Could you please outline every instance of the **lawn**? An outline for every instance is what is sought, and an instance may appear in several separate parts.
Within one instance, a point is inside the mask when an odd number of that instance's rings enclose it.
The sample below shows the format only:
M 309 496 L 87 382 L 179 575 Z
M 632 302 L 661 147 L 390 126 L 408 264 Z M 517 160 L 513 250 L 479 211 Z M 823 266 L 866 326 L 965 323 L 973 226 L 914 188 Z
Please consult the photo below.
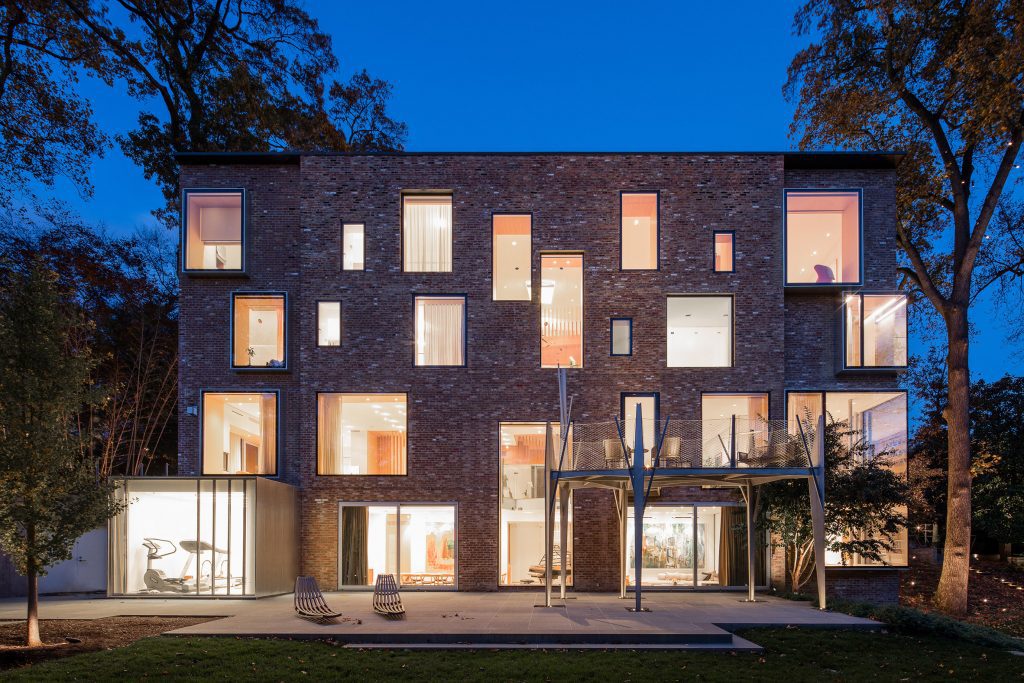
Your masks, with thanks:
M 935 637 L 916 637 L 873 632 L 800 629 L 752 629 L 741 634 L 765 647 L 764 653 L 637 651 L 584 651 L 354 650 L 322 642 L 215 638 L 148 638 L 123 648 L 75 656 L 9 672 L 10 680 L 95 680 L 153 678 L 278 681 L 308 678 L 362 681 L 387 680 L 429 681 L 474 680 L 682 680 L 727 681 L 760 679 L 794 681 L 984 680 L 989 681 L 1024 680 L 1024 656 Z

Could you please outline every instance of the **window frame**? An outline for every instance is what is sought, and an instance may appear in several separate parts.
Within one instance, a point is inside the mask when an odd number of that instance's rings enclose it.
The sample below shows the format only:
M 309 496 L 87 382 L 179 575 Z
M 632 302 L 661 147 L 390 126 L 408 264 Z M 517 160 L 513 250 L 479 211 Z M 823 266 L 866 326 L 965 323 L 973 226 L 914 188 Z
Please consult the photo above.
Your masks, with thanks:
M 468 368 L 468 293 L 432 293 L 412 292 L 412 368 Z M 462 350 L 462 363 L 458 365 L 417 365 L 417 340 L 416 305 L 419 298 L 434 298 L 463 299 Z
M 199 437 L 198 448 L 199 454 L 197 469 L 200 477 L 226 478 L 251 477 L 261 477 L 269 479 L 280 479 L 282 467 L 282 451 L 283 435 L 282 408 L 283 396 L 281 389 L 244 389 L 232 388 L 226 389 L 203 387 L 199 389 Z M 242 475 L 230 473 L 218 474 L 205 474 L 205 422 L 206 394 L 233 394 L 238 395 L 275 394 L 275 471 L 274 475 L 262 474 L 250 474 Z
M 348 391 L 318 390 L 315 394 L 315 401 L 314 405 L 315 413 L 314 425 L 315 435 L 315 447 L 314 456 L 315 460 L 314 473 L 314 478 L 321 477 L 348 477 L 363 478 L 382 477 L 389 478 L 409 476 L 411 443 L 409 425 L 410 404 L 408 391 L 366 391 L 352 390 Z M 406 437 L 405 458 L 405 472 L 401 474 L 362 474 L 324 473 L 320 471 L 320 441 L 319 408 L 321 395 L 350 396 L 385 395 L 403 395 L 405 400 L 405 433 Z M 344 427 L 344 419 L 342 415 L 342 427 Z
M 399 246 L 400 270 L 403 274 L 422 275 L 434 275 L 451 274 L 455 272 L 455 252 L 456 224 L 454 190 L 445 190 L 441 189 L 427 190 L 410 189 L 399 191 Z M 451 252 L 452 262 L 451 269 L 446 271 L 412 271 L 406 270 L 404 245 L 405 241 L 405 225 L 404 220 L 406 199 L 414 197 L 448 197 L 451 202 L 452 217 L 451 232 Z
M 611 317 L 609 320 L 609 356 L 616 357 L 631 357 L 633 354 L 633 317 Z M 624 321 L 628 323 L 628 353 L 616 353 L 614 349 L 614 323 Z
M 783 287 L 788 289 L 823 290 L 833 291 L 838 289 L 864 286 L 864 188 L 850 187 L 785 187 L 782 191 L 782 230 L 783 234 L 782 267 Z M 847 193 L 856 193 L 858 200 L 858 247 L 859 251 L 858 278 L 855 282 L 812 283 L 789 283 L 788 278 L 788 197 L 789 193 L 813 193 L 824 194 Z
M 179 210 L 179 273 L 191 277 L 219 277 L 223 278 L 247 276 L 249 235 L 248 225 L 247 196 L 245 188 L 237 187 L 220 188 L 206 187 L 197 187 L 193 188 L 181 188 L 181 202 Z M 203 269 L 187 268 L 188 197 L 193 194 L 226 194 L 236 193 L 240 194 L 241 214 L 241 268 L 230 270 Z
M 736 273 L 736 230 L 712 230 L 712 247 L 711 270 L 715 273 Z M 726 270 L 719 270 L 716 266 L 716 257 L 717 235 L 729 235 L 731 250 L 730 269 Z
M 365 272 L 367 260 L 366 239 L 366 223 L 359 221 L 347 221 L 343 220 L 341 223 L 340 235 L 341 259 L 341 272 L 345 273 L 354 272 Z M 352 268 L 345 268 L 345 227 L 349 225 L 360 225 L 363 229 L 362 233 L 363 253 L 363 267 L 358 269 Z
M 587 326 L 586 315 L 587 311 L 586 296 L 586 256 L 583 250 L 561 250 L 549 251 L 545 250 L 538 254 L 539 261 L 538 274 L 540 281 L 540 287 L 538 287 L 538 297 L 542 296 L 543 280 L 543 265 L 545 257 L 556 257 L 579 256 L 581 260 L 581 327 L 580 331 L 581 345 L 581 356 L 579 365 L 574 368 L 570 367 L 561 368 L 543 365 L 543 340 L 542 327 L 537 328 L 538 368 L 542 370 L 560 369 L 571 370 L 579 370 L 586 367 L 586 332 Z M 543 301 L 539 303 L 538 322 L 542 326 L 543 316 Z
M 491 211 L 491 301 L 500 304 L 523 303 L 532 303 L 534 294 L 533 279 L 533 257 L 534 215 L 533 211 L 502 211 Z M 496 254 L 494 248 L 494 220 L 495 216 L 529 216 L 530 223 L 529 238 L 529 249 L 530 253 L 529 264 L 530 297 L 526 299 L 495 299 L 495 268 Z M 453 241 L 454 239 L 454 224 L 453 226 Z
M 732 293 L 669 293 L 664 295 L 665 304 L 664 315 L 666 338 L 665 355 L 666 369 L 712 371 L 718 371 L 736 368 L 736 324 L 736 295 Z M 668 346 L 669 342 L 668 319 L 668 299 L 673 298 L 730 298 L 730 327 L 729 364 L 722 366 L 673 366 L 668 364 Z
M 902 292 L 870 290 L 840 291 L 839 323 L 841 343 L 839 349 L 839 365 L 841 373 L 900 373 L 908 370 L 908 364 L 887 366 L 864 366 L 864 335 L 865 331 L 863 322 L 864 312 L 864 296 L 895 296 L 902 297 L 905 301 L 909 298 Z M 860 302 L 861 321 L 860 328 L 860 365 L 852 366 L 847 364 L 847 350 L 848 338 L 846 321 L 847 305 L 848 296 L 857 296 Z M 907 358 L 909 362 L 909 313 L 904 322 L 904 332 L 908 343 Z
M 280 373 L 290 371 L 289 354 L 289 335 L 288 331 L 290 320 L 288 293 L 284 291 L 269 291 L 240 290 L 231 292 L 230 297 L 229 320 L 229 343 L 228 347 L 229 361 L 229 367 L 232 371 L 242 373 Z M 249 366 L 241 366 L 235 365 L 234 349 L 235 333 L 235 302 L 238 297 L 282 297 L 284 319 L 282 327 L 283 335 L 283 359 L 284 363 L 283 367 Z
M 339 349 L 344 348 L 344 333 L 345 329 L 344 320 L 344 302 L 340 299 L 326 299 L 318 298 L 314 300 L 315 306 L 315 335 L 314 346 L 317 348 L 335 348 Z M 336 345 L 326 345 L 320 343 L 320 303 L 337 303 L 339 307 L 339 343 Z
M 644 190 L 619 190 L 619 220 L 617 229 L 619 238 L 619 272 L 655 272 L 660 271 L 660 261 L 661 221 L 660 217 L 661 209 L 661 190 Z M 623 268 L 623 256 L 624 244 L 623 235 L 624 201 L 625 195 L 651 195 L 655 196 L 656 221 L 655 240 L 655 268 Z

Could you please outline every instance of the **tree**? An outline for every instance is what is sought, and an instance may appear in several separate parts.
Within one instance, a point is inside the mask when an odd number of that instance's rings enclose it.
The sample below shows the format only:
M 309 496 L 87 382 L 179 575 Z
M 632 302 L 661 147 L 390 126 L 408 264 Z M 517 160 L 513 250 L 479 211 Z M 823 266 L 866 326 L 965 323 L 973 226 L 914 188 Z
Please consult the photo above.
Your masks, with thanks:
M 915 298 L 927 301 L 941 319 L 945 329 L 948 403 L 945 409 L 948 431 L 947 510 L 944 563 L 934 602 L 941 609 L 958 615 L 966 612 L 971 530 L 971 457 L 969 427 L 969 312 L 976 297 L 989 286 L 1024 274 L 1020 213 L 1007 189 L 1024 135 L 1024 30 L 1019 0 L 808 0 L 796 14 L 795 31 L 813 39 L 791 62 L 785 93 L 798 103 L 792 130 L 801 147 L 840 146 L 906 150 L 907 156 L 897 171 L 897 241 L 905 256 L 899 273 Z M 1003 239 L 985 239 L 993 230 Z
M 856 554 L 868 560 L 881 561 L 883 552 L 891 550 L 894 537 L 906 526 L 906 516 L 902 510 L 907 490 L 906 480 L 891 468 L 893 454 L 888 452 L 872 454 L 869 444 L 843 422 L 834 422 L 828 416 L 825 432 L 825 529 L 827 550 L 840 553 L 844 565 Z M 814 563 L 812 525 L 809 496 L 806 481 L 802 479 L 787 479 L 760 486 L 759 502 L 762 510 L 762 523 L 773 539 L 777 539 L 785 554 L 788 585 L 795 592 L 800 592 L 813 576 Z M 807 420 L 807 430 L 814 430 L 813 421 Z
M 7 262 L 0 264 L 0 545 L 28 580 L 26 644 L 32 646 L 41 645 L 38 620 L 38 579 L 50 565 L 70 558 L 73 545 L 82 534 L 100 525 L 118 511 L 111 484 L 99 477 L 87 451 L 92 425 L 79 421 L 84 406 L 95 404 L 101 399 L 89 381 L 94 361 L 86 341 L 86 323 L 74 304 L 60 294 L 56 275 L 38 258 L 22 264 Z

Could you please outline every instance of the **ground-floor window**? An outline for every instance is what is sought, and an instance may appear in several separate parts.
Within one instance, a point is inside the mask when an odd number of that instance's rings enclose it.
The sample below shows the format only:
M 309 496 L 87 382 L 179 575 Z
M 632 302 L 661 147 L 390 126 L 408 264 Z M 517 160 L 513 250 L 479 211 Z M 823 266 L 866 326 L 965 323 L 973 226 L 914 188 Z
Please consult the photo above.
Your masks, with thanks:
M 373 586 L 380 574 L 393 574 L 403 587 L 454 587 L 456 567 L 456 511 L 454 505 L 412 504 L 354 504 L 342 503 L 339 514 L 339 588 Z
M 642 580 L 644 587 L 726 587 L 747 585 L 747 548 L 744 506 L 734 504 L 711 504 L 681 505 L 648 505 L 643 519 Z M 633 512 L 630 508 L 627 517 L 627 533 L 626 556 L 627 585 L 636 586 L 635 557 L 635 544 L 633 530 Z M 764 570 L 764 546 L 759 542 L 755 548 L 756 585 L 765 585 Z
M 500 428 L 500 493 L 501 497 L 499 543 L 499 585 L 543 585 L 547 562 L 544 538 L 544 483 L 545 423 L 501 423 Z M 569 508 L 569 547 L 564 554 L 559 543 L 560 535 L 560 508 L 557 501 L 554 508 L 554 556 L 552 564 L 553 580 L 557 585 L 560 580 L 561 564 L 564 556 L 568 573 L 567 585 L 572 583 L 572 537 L 571 504 Z

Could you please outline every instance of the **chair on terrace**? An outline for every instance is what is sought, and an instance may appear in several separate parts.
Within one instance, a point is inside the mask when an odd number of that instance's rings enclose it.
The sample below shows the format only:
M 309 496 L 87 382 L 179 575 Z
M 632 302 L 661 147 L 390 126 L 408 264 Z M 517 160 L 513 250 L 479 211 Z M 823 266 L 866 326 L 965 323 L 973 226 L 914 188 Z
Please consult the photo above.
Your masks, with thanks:
M 307 576 L 298 576 L 296 580 L 294 594 L 294 609 L 298 616 L 321 623 L 325 623 L 340 617 L 342 613 L 331 610 L 327 604 L 315 578 Z

